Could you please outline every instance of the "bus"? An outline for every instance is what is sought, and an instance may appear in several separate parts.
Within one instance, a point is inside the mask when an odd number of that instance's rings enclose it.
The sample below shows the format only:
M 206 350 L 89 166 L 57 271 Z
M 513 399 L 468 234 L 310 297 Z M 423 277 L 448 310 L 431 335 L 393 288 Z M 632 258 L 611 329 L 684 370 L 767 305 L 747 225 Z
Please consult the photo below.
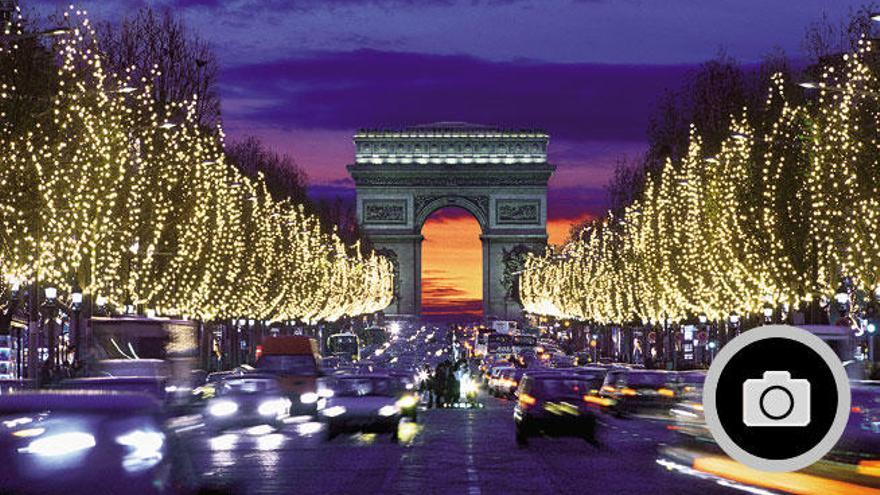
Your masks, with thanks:
M 498 353 L 503 354 L 513 353 L 513 336 L 507 334 L 493 333 L 488 335 L 487 338 L 486 350 L 488 354 Z
M 516 353 L 520 353 L 526 350 L 534 350 L 538 345 L 538 338 L 533 335 L 524 335 L 520 334 L 518 335 L 514 335 L 512 341 L 513 351 Z
M 341 333 L 328 336 L 327 347 L 330 355 L 338 357 L 342 360 L 353 362 L 358 360 L 360 349 L 358 336 L 352 333 Z

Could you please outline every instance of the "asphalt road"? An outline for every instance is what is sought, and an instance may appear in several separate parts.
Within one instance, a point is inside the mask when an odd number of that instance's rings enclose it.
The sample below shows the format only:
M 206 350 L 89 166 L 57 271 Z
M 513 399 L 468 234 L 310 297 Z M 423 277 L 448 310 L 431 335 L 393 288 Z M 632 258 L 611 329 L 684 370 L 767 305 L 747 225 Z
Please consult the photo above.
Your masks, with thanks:
M 658 463 L 658 448 L 674 440 L 664 423 L 644 420 L 624 420 L 602 417 L 599 449 L 576 438 L 536 438 L 525 449 L 516 446 L 512 418 L 512 402 L 486 397 L 482 409 L 451 409 L 422 411 L 417 424 L 404 428 L 404 440 L 398 445 L 392 443 L 387 435 L 347 435 L 325 443 L 319 424 L 306 422 L 291 424 L 282 432 L 248 431 L 244 430 L 212 436 L 200 432 L 189 442 L 194 464 L 205 483 L 221 488 L 226 492 L 257 494 L 299 493 L 466 494 L 596 493 L 601 494 L 685 494 L 746 493 L 742 490 L 723 486 L 711 479 L 703 479 L 672 470 Z

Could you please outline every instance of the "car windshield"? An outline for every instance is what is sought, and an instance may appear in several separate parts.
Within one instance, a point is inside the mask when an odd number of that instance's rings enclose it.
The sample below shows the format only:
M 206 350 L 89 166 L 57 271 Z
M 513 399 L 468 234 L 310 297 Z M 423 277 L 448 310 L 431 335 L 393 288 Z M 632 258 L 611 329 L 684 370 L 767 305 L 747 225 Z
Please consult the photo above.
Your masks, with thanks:
M 659 386 L 667 384 L 671 378 L 667 374 L 663 373 L 628 373 L 625 379 L 628 386 Z
M 339 379 L 334 389 L 334 395 L 345 397 L 368 396 L 386 396 L 391 397 L 396 395 L 399 390 L 399 386 L 393 378 L 362 378 L 358 377 L 354 378 Z
M 303 375 L 310 376 L 318 373 L 314 357 L 310 355 L 263 355 L 257 363 L 257 368 L 261 370 L 293 375 Z
M 237 378 L 235 379 L 228 379 L 223 381 L 218 385 L 217 390 L 218 395 L 235 394 L 257 394 L 278 392 L 279 386 L 276 380 L 266 379 L 259 379 Z

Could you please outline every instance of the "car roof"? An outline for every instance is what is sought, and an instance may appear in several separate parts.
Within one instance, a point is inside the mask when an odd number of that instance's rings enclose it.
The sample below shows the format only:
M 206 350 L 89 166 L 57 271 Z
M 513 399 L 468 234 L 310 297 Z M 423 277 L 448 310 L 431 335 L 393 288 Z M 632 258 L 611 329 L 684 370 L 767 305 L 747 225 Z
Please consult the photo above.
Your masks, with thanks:
M 14 392 L 0 396 L 0 414 L 7 414 L 44 411 L 77 413 L 82 412 L 124 413 L 139 413 L 155 414 L 159 412 L 159 403 L 153 398 L 145 394 L 98 391 L 74 391 L 42 391 Z
M 221 382 L 227 381 L 249 379 L 257 379 L 277 381 L 279 377 L 273 374 L 265 373 L 243 373 L 241 374 L 234 374 L 226 375 L 219 378 Z
M 167 377 L 147 376 L 97 376 L 95 377 L 85 377 L 68 379 L 61 381 L 60 385 L 65 386 L 78 385 L 101 384 L 128 383 L 146 383 L 155 384 L 167 382 Z
M 589 379 L 582 374 L 566 372 L 546 371 L 538 371 L 536 372 L 527 372 L 525 376 L 534 379 L 557 379 L 580 380 L 585 380 Z
M 343 379 L 365 379 L 382 378 L 389 379 L 393 377 L 386 373 L 356 373 L 358 374 L 340 375 L 336 378 Z

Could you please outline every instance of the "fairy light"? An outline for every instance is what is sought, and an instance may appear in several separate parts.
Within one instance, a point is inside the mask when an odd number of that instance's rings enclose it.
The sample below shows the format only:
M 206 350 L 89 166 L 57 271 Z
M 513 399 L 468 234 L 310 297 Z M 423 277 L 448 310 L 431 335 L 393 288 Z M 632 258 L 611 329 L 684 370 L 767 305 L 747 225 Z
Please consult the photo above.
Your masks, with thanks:
M 877 130 L 880 126 L 880 82 L 870 69 L 866 59 L 873 57 L 871 44 L 862 39 L 855 52 L 844 56 L 841 67 L 827 66 L 822 72 L 816 101 L 793 105 L 785 93 L 786 82 L 781 75 L 773 76 L 759 126 L 745 114 L 731 118 L 728 135 L 717 154 L 705 159 L 698 129 L 691 128 L 688 152 L 677 162 L 667 161 L 656 176 L 648 178 L 643 197 L 626 208 L 622 218 L 609 216 L 586 229 L 581 237 L 566 244 L 562 258 L 551 252 L 527 258 L 520 282 L 521 299 L 528 313 L 606 323 L 681 321 L 701 314 L 708 321 L 724 321 L 730 314 L 759 315 L 766 309 L 799 307 L 832 295 L 845 277 L 857 291 L 870 292 L 880 284 L 880 160 Z
M 0 217 L 6 242 L 0 248 L 0 267 L 7 280 L 24 281 L 35 279 L 57 288 L 61 298 L 74 278 L 86 293 L 100 294 L 103 303 L 120 309 L 129 301 L 134 305 L 159 309 L 168 316 L 188 315 L 207 321 L 221 319 L 294 320 L 314 322 L 379 311 L 392 302 L 393 270 L 391 262 L 375 253 L 362 254 L 359 246 L 346 246 L 335 232 L 327 233 L 316 217 L 306 214 L 303 205 L 271 199 L 263 176 L 253 180 L 243 176 L 223 155 L 223 128 L 207 130 L 199 126 L 195 114 L 197 98 L 160 107 L 152 95 L 151 80 L 159 75 L 157 68 L 140 80 L 131 80 L 130 73 L 112 74 L 104 68 L 93 27 L 84 13 L 71 8 L 63 16 L 70 30 L 56 39 L 58 88 L 51 98 L 51 110 L 26 129 L 11 129 L 3 118 L 18 93 L 13 81 L 0 81 L 0 161 Z M 18 47 L 2 46 L 4 56 Z

